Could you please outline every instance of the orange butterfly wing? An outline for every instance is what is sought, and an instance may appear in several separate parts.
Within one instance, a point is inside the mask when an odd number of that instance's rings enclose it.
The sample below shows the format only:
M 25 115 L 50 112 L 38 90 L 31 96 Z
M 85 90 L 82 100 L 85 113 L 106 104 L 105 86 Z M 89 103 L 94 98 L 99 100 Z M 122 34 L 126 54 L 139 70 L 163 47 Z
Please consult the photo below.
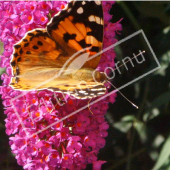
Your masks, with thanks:
M 14 89 L 26 90 L 43 89 L 47 88 L 56 91 L 61 91 L 65 93 L 69 93 L 78 98 L 87 98 L 95 97 L 99 95 L 104 94 L 106 89 L 102 83 L 95 82 L 92 76 L 93 69 L 96 68 L 100 60 L 100 55 L 91 60 L 87 61 L 81 69 L 75 74 L 69 74 L 65 75 L 61 73 L 59 77 L 55 77 L 68 59 L 78 51 L 86 48 L 84 52 L 89 52 L 91 56 L 96 53 L 100 51 L 102 47 L 103 33 L 103 20 L 102 5 L 95 2 L 77 1 L 78 2 L 73 1 L 68 4 L 66 9 L 62 11 L 53 18 L 47 26 L 47 31 L 44 29 L 36 29 L 31 31 L 27 33 L 21 41 L 14 46 L 14 50 L 13 57 L 11 61 L 11 65 L 13 69 L 13 77 L 10 84 Z M 85 83 L 81 83 L 77 88 L 78 81 L 85 81 Z M 83 74 L 85 76 L 79 76 Z M 89 73 L 86 75 L 87 71 Z
M 88 48 L 89 47 L 90 49 L 86 51 L 89 52 L 91 56 L 101 51 L 102 47 L 103 37 L 103 14 L 102 5 L 100 1 L 81 1 L 75 2 L 77 1 L 72 1 L 67 5 L 66 9 L 55 15 L 47 25 L 47 30 L 50 36 L 54 38 L 56 42 L 60 42 L 60 44 L 66 44 L 77 51 Z M 88 68 L 95 68 L 98 66 L 100 59 L 100 55 L 88 61 L 87 61 L 83 67 Z
M 50 38 L 45 29 L 36 29 L 27 33 L 21 41 L 15 45 L 14 46 L 14 50 L 13 57 L 11 61 L 11 65 L 13 69 L 13 73 L 14 77 L 12 79 L 10 84 L 13 88 L 17 89 L 28 90 L 34 89 L 40 85 L 36 84 L 40 84 L 43 81 L 50 78 L 48 74 L 45 80 L 45 73 L 47 73 L 50 69 L 55 68 L 61 68 L 62 66 L 68 58 L 70 54 L 60 47 L 60 45 L 58 44 Z M 57 58 L 61 56 L 65 56 L 65 60 L 60 60 L 60 62 L 57 62 Z M 39 71 L 43 69 L 44 71 L 42 76 L 40 72 Z M 41 88 L 45 88 L 46 86 L 45 87 L 41 87 Z M 69 49 L 73 51 L 71 48 Z

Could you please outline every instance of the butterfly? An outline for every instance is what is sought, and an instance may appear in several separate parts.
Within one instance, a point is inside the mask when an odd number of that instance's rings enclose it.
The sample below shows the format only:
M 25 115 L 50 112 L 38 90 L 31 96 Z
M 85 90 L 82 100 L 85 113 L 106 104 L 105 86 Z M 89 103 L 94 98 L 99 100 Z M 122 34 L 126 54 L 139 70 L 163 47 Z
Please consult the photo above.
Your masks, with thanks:
M 70 1 L 65 8 L 54 16 L 47 25 L 45 29 L 39 28 L 29 31 L 18 43 L 14 45 L 14 50 L 10 64 L 12 68 L 12 75 L 10 85 L 13 89 L 18 90 L 26 91 L 47 89 L 56 92 L 67 93 L 77 98 L 83 99 L 96 97 L 105 94 L 106 88 L 103 83 L 106 78 L 105 74 L 95 70 L 99 63 L 101 56 L 97 54 L 102 50 L 103 38 L 103 10 L 101 1 Z M 90 59 L 94 54 L 97 57 Z

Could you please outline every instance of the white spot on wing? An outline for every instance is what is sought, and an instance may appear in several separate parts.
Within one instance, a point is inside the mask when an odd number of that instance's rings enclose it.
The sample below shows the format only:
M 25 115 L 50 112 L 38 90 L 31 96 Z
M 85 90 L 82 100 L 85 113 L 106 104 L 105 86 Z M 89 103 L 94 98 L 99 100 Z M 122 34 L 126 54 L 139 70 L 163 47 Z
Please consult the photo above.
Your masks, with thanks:
M 97 5 L 101 5 L 101 1 L 95 1 L 95 2 Z
M 99 95 L 105 94 L 105 92 L 98 92 L 100 93 L 96 93 Z
M 103 25 L 103 21 L 102 18 L 98 17 L 99 16 L 90 15 L 88 18 L 90 22 L 96 22 L 98 24 Z
M 80 6 L 77 10 L 78 15 L 79 14 L 82 14 L 83 12 L 83 8 L 81 7 Z
M 100 18 L 96 16 L 95 19 L 97 24 L 101 24 L 101 22 Z
M 80 99 L 87 99 L 87 97 L 83 97 Z
M 104 88 L 100 88 L 95 90 L 100 91 L 105 90 L 105 88 Z
M 87 92 L 82 90 L 80 91 L 79 92 L 79 93 L 83 93 Z
M 101 91 L 106 89 L 104 88 L 101 88 L 97 89 L 89 89 L 92 91 Z
M 83 0 L 82 5 L 85 5 L 87 3 L 84 1 Z
M 103 25 L 103 19 L 101 17 L 101 25 Z
M 68 14 L 71 10 L 71 9 L 70 7 L 67 11 L 68 11 Z
M 92 16 L 88 16 L 90 17 L 88 18 L 90 22 L 96 21 L 95 20 L 94 15 L 90 15 Z

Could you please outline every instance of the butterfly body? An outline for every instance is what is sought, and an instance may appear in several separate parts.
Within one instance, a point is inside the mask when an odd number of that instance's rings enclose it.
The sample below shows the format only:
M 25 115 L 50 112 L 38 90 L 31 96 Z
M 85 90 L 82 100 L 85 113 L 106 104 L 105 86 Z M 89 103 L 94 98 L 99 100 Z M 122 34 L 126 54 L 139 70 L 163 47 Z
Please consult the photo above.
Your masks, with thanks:
M 103 83 L 106 78 L 104 74 L 95 70 L 98 65 L 101 56 L 96 54 L 102 49 L 103 33 L 103 16 L 102 5 L 100 1 L 71 1 L 66 8 L 52 18 L 50 22 L 47 25 L 46 29 L 35 29 L 26 33 L 26 35 L 16 44 L 14 46 L 13 58 L 11 59 L 11 63 L 13 74 L 10 85 L 13 88 L 17 90 L 24 90 L 28 91 L 46 89 L 59 92 L 68 93 L 77 98 L 82 98 L 80 99 L 96 97 L 105 93 L 106 89 Z M 96 55 L 95 58 L 90 59 L 92 55 Z

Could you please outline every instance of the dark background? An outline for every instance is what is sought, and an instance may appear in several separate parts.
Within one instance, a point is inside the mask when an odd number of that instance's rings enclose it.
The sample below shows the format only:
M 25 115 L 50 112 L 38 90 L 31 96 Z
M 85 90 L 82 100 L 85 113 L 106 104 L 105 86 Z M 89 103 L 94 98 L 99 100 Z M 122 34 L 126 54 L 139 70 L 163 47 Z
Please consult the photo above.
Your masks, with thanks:
M 142 28 L 162 67 L 157 71 L 122 89 L 121 92 L 130 100 L 139 106 L 139 110 L 134 107 L 118 93 L 115 103 L 110 105 L 106 118 L 110 125 L 108 137 L 106 139 L 106 146 L 100 151 L 99 160 L 105 160 L 108 162 L 102 166 L 102 170 L 151 170 L 157 162 L 157 166 L 156 170 L 170 170 L 170 144 L 169 140 L 170 128 L 170 108 L 169 104 L 170 100 L 170 93 L 169 89 L 170 85 L 170 65 L 169 67 L 170 59 L 170 2 L 134 2 L 118 2 L 114 4 L 111 10 L 113 17 L 112 22 L 116 22 L 122 18 L 124 19 L 121 22 L 123 29 L 120 35 L 117 35 L 116 39 L 120 40 L 137 31 Z M 139 48 L 147 51 L 144 55 L 145 55 L 147 59 L 145 63 L 138 65 L 137 64 L 134 70 L 129 63 L 128 67 L 130 69 L 127 71 L 124 66 L 120 68 L 122 75 L 117 74 L 112 82 L 117 88 L 145 73 L 152 68 L 156 66 L 152 56 L 149 52 L 145 43 L 139 36 L 138 38 L 121 44 L 116 49 L 117 54 L 116 61 L 121 61 L 124 57 L 128 56 L 132 57 L 133 52 L 137 55 Z M 17 163 L 10 150 L 8 137 L 5 133 L 4 119 L 7 117 L 3 114 L 3 107 L 1 103 L 0 107 L 1 111 L 0 118 L 0 169 L 5 170 L 18 170 L 22 169 Z M 91 165 L 88 165 L 87 169 L 92 169 Z
M 119 94 L 118 95 L 115 103 L 110 105 L 106 118 L 110 125 L 109 133 L 105 148 L 100 151 L 99 159 L 107 160 L 108 163 L 103 165 L 103 170 L 151 170 L 157 162 L 156 170 L 166 170 L 170 169 L 170 142 L 168 143 L 168 137 L 170 133 L 170 109 L 169 105 L 170 97 L 169 85 L 170 79 L 170 69 L 169 65 L 170 59 L 170 2 L 117 2 L 112 8 L 111 13 L 113 17 L 112 21 L 115 22 L 122 17 L 123 19 L 121 22 L 123 29 L 121 35 L 116 36 L 120 40 L 141 29 L 143 30 L 155 54 L 161 65 L 161 69 L 153 73 L 122 89 L 121 92 L 130 100 L 140 107 L 136 109 Z M 137 49 L 141 48 L 146 51 L 145 56 L 148 59 L 141 65 L 135 65 L 135 69 L 129 64 L 129 70 L 128 71 L 122 66 L 122 74 L 116 76 L 112 83 L 117 87 L 118 87 L 136 78 L 152 68 L 152 66 L 155 66 L 155 62 L 150 54 L 148 56 L 148 51 L 146 48 L 146 44 L 140 37 L 138 41 L 131 41 L 123 43 L 116 48 L 117 56 L 117 60 L 119 61 L 126 56 L 132 56 L 133 53 L 137 54 Z

